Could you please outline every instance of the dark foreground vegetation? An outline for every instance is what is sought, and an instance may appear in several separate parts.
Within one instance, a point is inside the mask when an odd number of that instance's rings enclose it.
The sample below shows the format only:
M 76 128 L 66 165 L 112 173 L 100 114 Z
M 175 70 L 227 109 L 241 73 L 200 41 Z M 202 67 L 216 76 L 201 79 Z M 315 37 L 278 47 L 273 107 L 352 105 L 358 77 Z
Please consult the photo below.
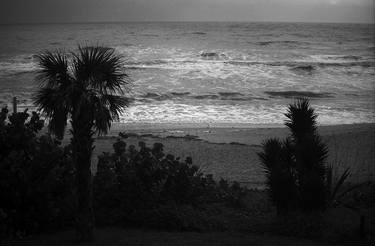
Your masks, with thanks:
M 301 99 L 289 106 L 286 116 L 287 120 L 285 124 L 290 129 L 290 135 L 285 140 L 275 139 L 266 140 L 263 145 L 263 152 L 259 153 L 259 156 L 267 174 L 267 183 L 273 202 L 277 209 L 278 214 L 287 214 L 292 211 L 299 210 L 304 212 L 323 211 L 328 207 L 336 205 L 340 202 L 339 198 L 343 197 L 346 193 L 358 187 L 362 184 L 356 186 L 344 187 L 346 179 L 350 176 L 350 168 L 346 169 L 338 179 L 334 181 L 333 172 L 333 167 L 328 165 L 327 161 L 328 157 L 328 147 L 322 140 L 317 131 L 316 115 L 308 100 Z
M 324 205 L 306 209 L 302 204 L 301 189 L 296 181 L 298 172 L 293 170 L 294 179 L 288 176 L 292 181 L 279 183 L 271 179 L 274 166 L 269 163 L 268 170 L 269 191 L 272 199 L 268 199 L 267 191 L 248 190 L 235 183 L 223 180 L 215 181 L 212 176 L 202 174 L 189 157 L 183 160 L 163 152 L 163 145 L 157 142 L 150 148 L 141 141 L 138 146 L 126 146 L 126 139 L 119 138 L 113 145 L 114 153 L 103 153 L 99 158 L 96 174 L 93 181 L 94 193 L 94 209 L 97 226 L 117 226 L 125 228 L 162 229 L 170 231 L 194 231 L 203 232 L 226 231 L 250 232 L 313 238 L 326 241 L 364 242 L 371 239 L 371 230 L 367 222 L 362 233 L 360 214 L 366 214 L 367 221 L 373 216 L 374 196 L 374 186 L 364 185 L 358 190 L 353 189 L 348 185 L 342 185 L 345 174 L 334 185 L 337 194 L 344 194 L 333 199 L 327 182 L 330 178 L 328 168 L 324 177 L 316 182 L 324 182 L 325 189 L 316 191 L 324 194 L 318 196 Z M 10 244 L 30 235 L 74 228 L 78 201 L 76 182 L 76 170 L 73 162 L 71 144 L 63 147 L 59 141 L 49 135 L 40 133 L 44 123 L 35 112 L 31 116 L 26 112 L 9 114 L 5 107 L 1 112 L 1 167 L 0 197 L 2 202 L 0 209 L 0 225 L 2 241 Z M 279 151 L 283 146 L 281 141 L 269 140 L 265 142 L 263 154 L 259 154 L 264 161 L 267 155 L 274 156 L 276 152 L 269 151 L 267 143 L 276 141 Z
M 265 236 L 260 234 L 233 232 L 207 232 L 203 233 L 197 232 L 183 232 L 161 231 L 151 230 L 129 229 L 125 229 L 118 227 L 107 227 L 96 229 L 95 236 L 95 240 L 88 245 L 95 246 L 115 245 L 138 246 L 223 246 L 265 246 L 325 246 L 329 243 L 311 241 L 313 240 L 291 237 L 283 237 L 275 235 L 269 235 Z M 70 246 L 79 245 L 72 238 L 72 231 L 61 231 L 57 233 L 38 235 L 17 242 L 15 246 L 21 245 L 34 246 Z
M 241 208 L 241 199 L 246 195 L 246 190 L 240 187 L 238 183 L 229 184 L 226 180 L 215 181 L 211 175 L 205 175 L 200 172 L 198 167 L 194 165 L 189 157 L 182 161 L 169 154 L 164 154 L 162 143 L 155 143 L 152 148 L 148 148 L 143 142 L 139 142 L 138 150 L 131 144 L 127 149 L 126 142 L 119 140 L 113 145 L 115 153 L 111 154 L 105 153 L 99 157 L 98 169 L 94 180 L 95 194 L 95 203 L 98 208 L 96 217 L 99 221 L 111 224 L 119 223 L 131 226 L 135 225 L 176 230 L 208 230 L 223 229 L 221 225 L 209 219 L 211 211 L 205 209 L 209 205 L 221 203 L 225 206 L 236 208 Z
M 228 227 L 215 218 L 216 210 L 227 208 L 237 210 L 243 208 L 243 200 L 248 192 L 236 183 L 230 184 L 224 180 L 217 182 L 209 175 L 203 175 L 192 162 L 191 158 L 182 161 L 172 155 L 164 154 L 162 144 L 156 142 L 152 149 L 140 142 L 138 148 L 131 145 L 127 147 L 125 142 L 119 139 L 114 145 L 114 154 L 104 153 L 100 156 L 96 174 L 94 178 L 94 202 L 97 225 L 120 225 L 130 227 L 147 227 L 160 229 L 205 231 L 210 230 L 224 230 Z M 22 238 L 32 234 L 73 227 L 78 210 L 78 198 L 76 181 L 77 173 L 72 156 L 72 144 L 62 147 L 59 141 L 47 134 L 41 134 L 44 123 L 34 111 L 31 116 L 26 112 L 9 114 L 7 109 L 3 108 L 1 112 L 0 132 L 1 136 L 1 173 L 0 194 L 2 203 L 0 208 L 1 238 Z

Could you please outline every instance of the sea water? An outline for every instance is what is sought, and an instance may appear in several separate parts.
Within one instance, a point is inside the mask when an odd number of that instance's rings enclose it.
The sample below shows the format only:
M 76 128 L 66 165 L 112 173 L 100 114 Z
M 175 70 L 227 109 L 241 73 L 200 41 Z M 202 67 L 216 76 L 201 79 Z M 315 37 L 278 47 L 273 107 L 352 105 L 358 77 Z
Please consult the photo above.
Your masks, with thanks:
M 286 106 L 298 97 L 308 97 L 319 115 L 318 122 L 324 125 L 375 122 L 375 24 L 319 24 L 297 23 L 182 23 L 105 23 L 71 24 L 15 25 L 0 25 L 0 105 L 10 105 L 13 97 L 17 96 L 21 108 L 33 108 L 32 96 L 38 88 L 38 83 L 35 79 L 38 69 L 36 54 L 47 50 L 52 51 L 58 50 L 68 52 L 75 51 L 78 45 L 103 45 L 115 48 L 117 52 L 125 57 L 124 71 L 132 78 L 131 92 L 125 95 L 133 99 L 131 105 L 121 117 L 120 121 L 125 123 L 146 124 L 174 124 L 255 125 L 282 124 L 285 119 Z

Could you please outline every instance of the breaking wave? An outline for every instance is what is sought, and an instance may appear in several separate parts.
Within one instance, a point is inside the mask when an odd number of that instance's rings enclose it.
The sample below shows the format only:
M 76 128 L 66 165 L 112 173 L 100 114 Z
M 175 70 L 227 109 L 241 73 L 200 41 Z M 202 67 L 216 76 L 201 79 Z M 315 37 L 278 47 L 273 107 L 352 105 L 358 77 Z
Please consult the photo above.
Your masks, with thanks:
M 332 93 L 324 92 L 320 92 L 300 91 L 265 91 L 264 93 L 269 95 L 272 97 L 294 98 L 306 97 L 309 98 L 330 98 L 334 97 L 334 94 Z
M 370 67 L 375 67 L 375 61 L 370 60 L 362 61 L 342 61 L 338 62 L 330 61 L 322 62 L 324 61 L 258 61 L 236 60 L 226 60 L 220 57 L 224 57 L 215 53 L 208 53 L 203 56 L 204 60 L 162 60 L 158 60 L 135 62 L 130 62 L 126 63 L 126 68 L 131 69 L 178 69 L 183 68 L 184 65 L 189 64 L 200 64 L 203 62 L 212 62 L 232 65 L 235 66 L 255 66 L 259 65 L 273 67 L 288 67 L 292 69 L 303 70 L 312 70 L 320 68 L 337 67 L 337 68 L 344 67 L 355 67 L 355 66 L 367 68 Z
M 200 55 L 201 58 L 208 60 L 227 60 L 228 58 L 225 54 L 221 53 L 211 52 L 202 52 Z
M 292 40 L 270 40 L 272 41 L 267 41 L 251 42 L 249 43 L 261 46 L 281 45 L 293 46 L 302 45 L 306 45 L 310 44 L 308 42 Z
M 150 92 L 143 94 L 141 94 L 135 97 L 135 100 L 146 101 L 154 101 L 177 100 L 224 100 L 241 101 L 264 100 L 268 100 L 264 98 L 252 95 L 249 95 L 236 92 L 223 92 L 203 94 L 195 94 L 188 92 L 179 92 L 161 93 Z

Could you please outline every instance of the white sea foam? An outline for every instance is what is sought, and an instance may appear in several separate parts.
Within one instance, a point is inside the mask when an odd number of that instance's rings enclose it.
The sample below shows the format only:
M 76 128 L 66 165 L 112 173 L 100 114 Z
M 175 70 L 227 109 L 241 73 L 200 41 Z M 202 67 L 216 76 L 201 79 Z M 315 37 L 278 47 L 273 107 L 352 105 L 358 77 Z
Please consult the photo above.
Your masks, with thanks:
M 239 123 L 253 125 L 276 124 L 283 124 L 285 119 L 284 114 L 286 110 L 286 106 L 276 105 L 264 105 L 260 104 L 246 105 L 196 105 L 182 104 L 169 102 L 155 104 L 139 105 L 131 106 L 127 111 L 127 113 L 121 116 L 120 121 L 126 123 L 172 123 L 176 124 L 193 123 L 212 123 L 232 125 Z M 316 106 L 316 110 L 319 115 L 318 120 L 319 124 L 325 125 L 338 124 L 347 124 L 369 122 L 375 122 L 375 113 L 370 114 L 366 111 L 334 110 L 328 108 L 324 106 Z
M 22 73 L 32 72 L 37 70 L 37 65 L 34 61 L 30 60 L 21 60 L 15 59 L 17 60 L 7 61 L 0 61 L 0 76 L 14 75 Z

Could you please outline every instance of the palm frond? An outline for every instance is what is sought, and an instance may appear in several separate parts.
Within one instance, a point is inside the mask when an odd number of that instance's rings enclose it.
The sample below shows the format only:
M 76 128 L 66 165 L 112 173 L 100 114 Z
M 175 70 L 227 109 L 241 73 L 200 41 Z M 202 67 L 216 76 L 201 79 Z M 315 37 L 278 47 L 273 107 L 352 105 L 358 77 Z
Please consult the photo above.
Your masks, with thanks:
M 103 133 L 107 133 L 111 125 L 111 122 L 115 120 L 119 120 L 120 115 L 124 112 L 125 108 L 130 104 L 130 100 L 127 98 L 122 96 L 106 94 L 101 94 L 94 90 L 91 90 L 89 94 L 90 95 L 89 102 L 94 112 L 92 113 L 94 121 L 94 126 L 99 133 L 99 134 Z
M 361 188 L 367 185 L 369 185 L 372 183 L 370 182 L 362 182 L 357 184 L 356 184 L 349 187 L 345 190 L 339 194 L 337 195 L 336 196 L 336 200 L 339 200 L 346 196 L 346 195 L 354 190 Z
M 266 173 L 269 174 L 273 168 L 277 168 L 277 165 L 280 165 L 281 160 L 282 148 L 282 144 L 280 140 L 276 138 L 270 138 L 272 139 L 267 139 L 262 145 L 263 152 L 261 152 L 257 153 L 259 158 L 260 158 L 262 166 Z
M 327 145 L 324 143 L 319 135 L 316 135 L 312 137 L 311 142 L 306 143 L 308 144 L 307 148 L 300 154 L 304 154 L 305 156 L 304 161 L 305 159 L 305 165 L 308 169 L 311 168 L 315 170 L 320 176 L 323 179 L 326 173 L 327 165 L 326 161 L 328 158 L 328 153 L 329 153 Z M 310 166 L 308 165 L 311 164 Z
M 58 88 L 44 87 L 39 90 L 36 94 L 34 98 L 34 102 L 39 109 L 44 112 L 49 120 L 49 128 L 50 132 L 56 135 L 60 139 L 63 137 L 67 122 L 67 119 L 70 108 L 69 102 L 67 102 L 67 98 L 64 93 Z
M 125 108 L 127 108 L 129 105 L 131 101 L 130 99 L 122 96 L 114 95 L 110 95 L 106 94 L 108 95 L 103 95 L 101 98 L 103 104 L 108 106 L 108 108 L 113 118 L 117 120 L 119 119 L 119 115 L 124 112 Z
M 332 192 L 332 198 L 335 198 L 338 193 L 338 192 L 342 187 L 344 183 L 350 175 L 351 174 L 349 166 L 342 174 L 335 185 Z
M 285 115 L 287 119 L 284 124 L 291 130 L 293 137 L 298 139 L 304 136 L 314 134 L 317 128 L 317 123 L 316 121 L 317 115 L 314 111 L 310 106 L 309 100 L 306 98 L 302 98 L 297 100 L 294 104 L 289 105 L 287 113 Z
M 52 87 L 66 82 L 70 81 L 70 78 L 68 66 L 68 59 L 66 55 L 62 52 L 58 51 L 54 53 L 47 51 L 37 56 L 38 62 L 40 69 L 37 76 L 37 80 L 46 86 Z
M 87 83 L 87 87 L 91 87 L 97 89 L 106 93 L 111 92 L 122 92 L 127 89 L 130 82 L 128 75 L 124 71 L 123 57 L 120 55 L 115 53 L 115 49 L 99 46 L 94 47 L 90 46 L 91 47 L 79 47 L 78 54 L 73 54 L 74 58 L 73 61 L 76 80 L 82 82 Z
M 325 183 L 327 195 L 327 197 L 331 200 L 332 195 L 333 191 L 334 176 L 333 167 L 332 165 L 329 165 L 326 170 L 326 179 Z
M 282 142 L 278 139 L 275 138 L 266 140 L 262 145 L 264 151 L 258 154 L 263 168 L 266 174 L 266 183 L 272 199 L 277 208 L 278 214 L 286 213 L 296 206 L 297 198 L 297 189 L 295 177 L 292 170 L 292 153 L 288 153 L 289 149 L 290 148 L 284 145 L 290 143 L 288 141 Z
M 119 120 L 120 113 L 121 115 L 129 105 L 130 104 L 130 100 L 128 98 L 120 96 L 114 95 L 104 95 L 102 98 L 103 104 L 106 105 L 110 114 L 110 119 L 111 123 L 114 120 Z M 97 128 L 104 132 L 108 131 L 98 127 Z M 110 126 L 110 124 L 109 123 L 108 126 L 108 130 Z
M 296 167 L 295 160 L 294 151 L 295 153 L 295 147 L 290 137 L 287 137 L 283 142 L 282 147 L 283 145 L 282 158 L 283 162 L 286 168 L 290 168 L 294 169 Z

